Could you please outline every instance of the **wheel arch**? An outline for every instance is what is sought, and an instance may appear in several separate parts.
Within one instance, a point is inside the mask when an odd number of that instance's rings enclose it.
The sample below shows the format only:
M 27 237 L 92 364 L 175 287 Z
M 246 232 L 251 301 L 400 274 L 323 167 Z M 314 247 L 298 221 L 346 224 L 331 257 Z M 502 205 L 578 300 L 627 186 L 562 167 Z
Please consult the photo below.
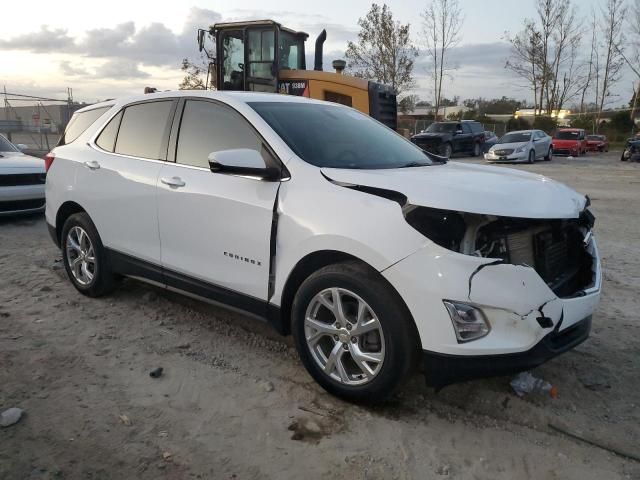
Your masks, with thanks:
M 411 320 L 411 326 L 413 330 L 416 348 L 419 348 L 421 344 L 419 333 L 414 319 L 409 308 L 400 294 L 390 282 L 376 269 L 368 263 L 361 259 L 355 256 L 344 252 L 333 250 L 320 250 L 308 254 L 297 262 L 286 280 L 281 298 L 280 315 L 280 333 L 287 335 L 291 334 L 291 329 L 292 323 L 291 312 L 294 299 L 297 292 L 304 281 L 315 272 L 326 266 L 347 261 L 351 261 L 359 263 L 377 274 L 381 281 L 387 285 L 392 293 L 399 301 L 408 316 Z
M 59 208 L 56 214 L 55 227 L 55 236 L 56 244 L 60 247 L 61 243 L 61 239 L 62 229 L 67 219 L 72 215 L 78 213 L 87 212 L 82 206 L 77 203 L 73 201 L 65 201 Z

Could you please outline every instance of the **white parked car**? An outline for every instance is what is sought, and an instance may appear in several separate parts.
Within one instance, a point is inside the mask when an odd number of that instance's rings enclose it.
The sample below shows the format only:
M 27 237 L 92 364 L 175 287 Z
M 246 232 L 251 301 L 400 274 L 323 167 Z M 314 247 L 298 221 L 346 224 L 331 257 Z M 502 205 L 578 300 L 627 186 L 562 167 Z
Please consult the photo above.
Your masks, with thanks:
M 75 140 L 55 147 L 48 176 L 46 217 L 53 240 L 61 247 L 68 276 L 79 292 L 96 297 L 112 290 L 117 274 L 133 277 L 242 310 L 271 322 L 282 334 L 292 333 L 301 359 L 310 374 L 328 391 L 352 401 L 380 401 L 392 393 L 420 361 L 429 384 L 438 387 L 465 379 L 514 372 L 535 366 L 585 341 L 600 294 L 601 274 L 588 198 L 544 176 L 494 167 L 440 162 L 382 124 L 346 106 L 285 95 L 244 92 L 160 92 L 96 105 L 77 111 L 74 124 L 88 126 Z
M 42 159 L 26 155 L 6 138 L 0 134 L 0 216 L 5 216 L 43 212 L 45 208 L 45 163 Z
M 548 161 L 552 160 L 553 153 L 552 138 L 544 132 L 540 130 L 524 130 L 520 131 L 509 132 L 499 139 L 489 150 L 484 156 L 487 161 L 493 163 L 501 162 L 512 163 L 524 162 L 533 163 L 537 160 L 543 160 Z

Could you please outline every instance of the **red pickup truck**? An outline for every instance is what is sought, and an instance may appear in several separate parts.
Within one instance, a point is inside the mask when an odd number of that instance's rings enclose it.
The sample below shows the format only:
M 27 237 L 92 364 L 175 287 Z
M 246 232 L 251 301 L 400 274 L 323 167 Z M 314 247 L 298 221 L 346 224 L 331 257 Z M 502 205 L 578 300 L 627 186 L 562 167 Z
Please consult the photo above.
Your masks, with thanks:
M 560 154 L 576 156 L 586 154 L 587 150 L 587 143 L 584 129 L 572 128 L 560 128 L 555 133 L 552 140 L 553 150 L 553 154 Z

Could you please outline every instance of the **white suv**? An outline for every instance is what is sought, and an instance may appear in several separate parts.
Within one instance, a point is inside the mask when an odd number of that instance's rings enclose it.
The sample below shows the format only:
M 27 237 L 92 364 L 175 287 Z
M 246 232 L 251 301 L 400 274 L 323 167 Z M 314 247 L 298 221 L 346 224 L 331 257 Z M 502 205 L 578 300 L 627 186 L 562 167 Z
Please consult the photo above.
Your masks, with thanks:
M 430 155 L 373 119 L 345 106 L 284 95 L 238 92 L 183 91 L 158 93 L 94 105 L 75 113 L 75 140 L 59 144 L 50 155 L 46 187 L 46 217 L 52 237 L 61 248 L 69 279 L 81 293 L 95 297 L 110 292 L 118 275 L 130 276 L 239 309 L 271 322 L 282 334 L 292 333 L 301 359 L 311 375 L 328 391 L 352 401 L 381 401 L 395 390 L 419 362 L 429 384 L 439 388 L 455 381 L 529 369 L 586 340 L 600 293 L 601 273 L 588 198 L 543 176 L 495 167 L 458 164 Z

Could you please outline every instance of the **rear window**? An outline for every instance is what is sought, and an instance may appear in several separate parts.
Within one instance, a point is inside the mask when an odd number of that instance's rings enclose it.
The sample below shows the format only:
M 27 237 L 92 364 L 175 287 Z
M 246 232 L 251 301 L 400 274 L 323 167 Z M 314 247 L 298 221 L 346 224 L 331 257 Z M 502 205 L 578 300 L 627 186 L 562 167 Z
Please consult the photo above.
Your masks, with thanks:
M 112 107 L 110 106 L 106 106 L 82 112 L 76 112 L 70 120 L 58 144 L 60 146 L 68 144 L 74 141 L 108 110 Z
M 579 131 L 575 131 L 559 130 L 554 137 L 554 138 L 559 139 L 574 140 L 578 140 L 579 138 Z
M 483 127 L 480 123 L 476 122 L 464 122 L 469 125 L 470 125 L 472 132 L 476 133 L 481 132 L 483 131 Z
M 172 109 L 173 102 L 170 100 L 149 102 L 133 105 L 126 108 L 123 113 L 115 145 L 115 153 L 151 159 L 163 160 L 166 158 L 167 140 L 166 140 L 170 114 Z

